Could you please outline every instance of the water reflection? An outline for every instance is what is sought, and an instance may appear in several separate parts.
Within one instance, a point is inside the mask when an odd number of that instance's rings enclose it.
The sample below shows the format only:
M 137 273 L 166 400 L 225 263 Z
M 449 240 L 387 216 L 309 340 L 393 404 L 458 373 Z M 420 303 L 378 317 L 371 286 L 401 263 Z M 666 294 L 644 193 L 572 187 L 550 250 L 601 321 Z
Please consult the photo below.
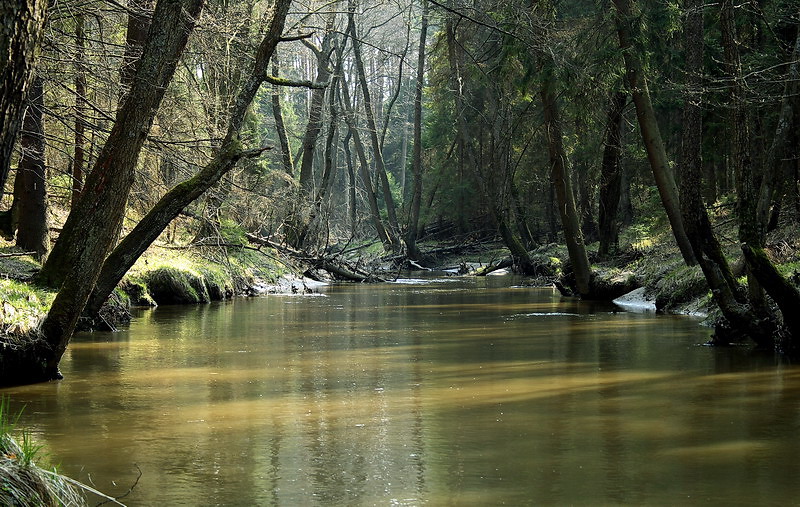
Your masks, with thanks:
M 66 472 L 113 494 L 127 491 L 140 466 L 144 476 L 126 501 L 131 505 L 301 505 L 666 504 L 712 503 L 742 505 L 794 502 L 800 398 L 800 370 L 739 349 L 717 350 L 697 346 L 708 339 L 708 331 L 689 318 L 617 312 L 611 307 L 561 298 L 551 290 L 513 286 L 514 280 L 498 277 L 485 279 L 409 280 L 399 284 L 338 286 L 327 289 L 325 297 L 271 297 L 192 307 L 164 307 L 141 313 L 127 332 L 82 334 L 71 347 L 63 365 L 65 382 L 9 389 L 15 407 L 27 405 L 23 418 Z

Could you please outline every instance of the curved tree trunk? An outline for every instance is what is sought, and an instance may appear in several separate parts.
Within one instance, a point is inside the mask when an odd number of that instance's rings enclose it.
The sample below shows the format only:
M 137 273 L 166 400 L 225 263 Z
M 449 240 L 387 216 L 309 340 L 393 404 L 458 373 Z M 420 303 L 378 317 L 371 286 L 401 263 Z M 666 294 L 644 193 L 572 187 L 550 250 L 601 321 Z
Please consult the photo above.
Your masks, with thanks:
M 632 11 L 636 0 L 613 0 L 617 12 L 616 17 L 617 31 L 626 66 L 626 77 L 636 109 L 637 117 L 643 141 L 658 190 L 679 249 L 687 265 L 691 265 L 695 263 L 692 247 L 686 234 L 680 212 L 678 190 L 668 160 L 650 97 L 646 79 L 640 59 L 633 44 L 637 32 L 632 25 L 634 18 Z
M 565 238 L 576 281 L 576 288 L 581 296 L 591 296 L 592 274 L 591 269 L 585 248 L 578 215 L 576 208 L 567 165 L 567 159 L 563 147 L 562 134 L 558 106 L 552 88 L 552 78 L 545 76 L 540 93 L 544 112 L 545 130 L 547 139 L 551 170 L 551 180 L 554 185 L 560 215 Z
M 162 197 L 134 228 L 113 250 L 104 264 L 86 308 L 86 314 L 94 317 L 124 275 L 142 254 L 180 212 L 220 180 L 227 172 L 231 170 L 239 159 L 248 154 L 242 150 L 238 135 L 248 109 L 265 78 L 270 58 L 280 40 L 286 16 L 291 0 L 279 0 L 267 33 L 258 49 L 252 71 L 242 87 L 234 103 L 228 122 L 227 133 L 222 145 L 216 152 L 213 159 L 194 176 L 174 187 Z M 256 154 L 265 150 L 255 150 Z
M 59 377 L 58 364 L 67 346 L 100 272 L 105 258 L 119 235 L 139 153 L 191 32 L 203 6 L 203 0 L 159 0 L 132 87 L 118 112 L 114 125 L 93 169 L 87 180 L 83 195 L 68 217 L 58 241 L 39 275 L 39 281 L 52 287 L 59 287 L 59 291 L 40 329 L 50 352 L 38 364 L 26 366 L 31 369 L 29 374 L 42 380 Z

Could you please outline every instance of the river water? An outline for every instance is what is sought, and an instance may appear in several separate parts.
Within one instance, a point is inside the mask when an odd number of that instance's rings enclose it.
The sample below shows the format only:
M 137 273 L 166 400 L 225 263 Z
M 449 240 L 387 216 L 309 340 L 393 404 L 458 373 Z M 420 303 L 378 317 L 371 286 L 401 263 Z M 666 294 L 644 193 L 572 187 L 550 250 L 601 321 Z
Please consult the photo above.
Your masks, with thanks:
M 412 280 L 376 285 L 334 285 L 312 296 L 271 296 L 189 307 L 161 307 L 139 313 L 127 331 L 77 335 L 62 363 L 65 381 L 3 390 L 16 409 L 26 406 L 21 419 L 63 472 L 114 496 L 125 493 L 142 473 L 131 493 L 120 501 L 130 505 L 579 505 L 616 504 L 661 505 L 796 505 L 800 462 L 800 369 L 755 356 L 744 348 L 720 350 L 700 346 L 710 334 L 693 318 L 616 311 L 615 307 L 563 299 L 554 290 L 517 286 L 513 277 Z

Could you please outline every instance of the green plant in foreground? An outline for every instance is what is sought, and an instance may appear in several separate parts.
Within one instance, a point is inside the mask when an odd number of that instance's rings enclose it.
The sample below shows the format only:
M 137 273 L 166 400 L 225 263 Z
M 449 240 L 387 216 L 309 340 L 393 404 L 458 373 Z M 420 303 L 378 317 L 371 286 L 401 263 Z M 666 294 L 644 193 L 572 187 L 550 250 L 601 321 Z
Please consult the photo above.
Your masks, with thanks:
M 17 428 L 21 412 L 13 414 L 10 409 L 10 400 L 6 397 L 0 397 L 0 505 L 74 506 L 81 506 L 86 504 L 85 500 L 72 485 L 81 485 L 61 475 L 55 470 L 51 471 L 38 467 L 36 461 L 41 461 L 44 457 L 42 452 L 43 446 L 35 442 L 29 431 Z M 21 433 L 21 443 L 14 438 L 13 433 Z

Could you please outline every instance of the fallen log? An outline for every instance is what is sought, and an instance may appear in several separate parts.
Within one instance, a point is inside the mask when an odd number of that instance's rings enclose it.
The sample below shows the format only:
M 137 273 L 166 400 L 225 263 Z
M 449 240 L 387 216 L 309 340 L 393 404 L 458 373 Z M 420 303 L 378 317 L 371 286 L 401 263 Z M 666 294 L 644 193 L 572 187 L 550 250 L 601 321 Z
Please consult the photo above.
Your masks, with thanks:
M 485 276 L 495 271 L 513 266 L 513 260 L 511 257 L 507 257 L 496 263 L 491 263 L 485 266 L 478 268 L 470 273 L 471 275 L 478 276 Z

